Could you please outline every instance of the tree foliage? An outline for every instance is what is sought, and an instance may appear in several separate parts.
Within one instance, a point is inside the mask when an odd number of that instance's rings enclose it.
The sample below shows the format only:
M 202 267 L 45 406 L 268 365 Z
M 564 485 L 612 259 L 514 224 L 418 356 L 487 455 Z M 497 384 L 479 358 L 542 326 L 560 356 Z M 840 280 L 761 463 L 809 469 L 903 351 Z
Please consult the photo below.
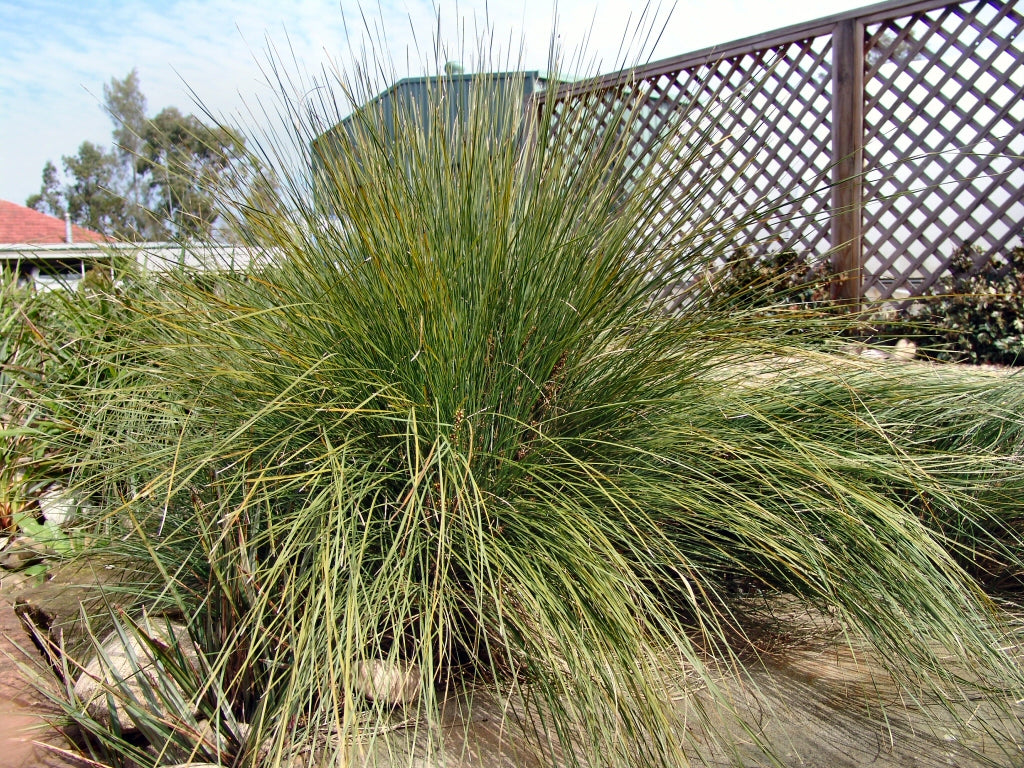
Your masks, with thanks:
M 180 235 L 191 237 L 208 234 L 217 217 L 215 202 L 209 191 L 210 187 L 228 167 L 240 144 L 239 137 L 223 126 L 209 127 L 193 115 L 184 115 L 176 107 L 167 107 L 146 123 L 141 138 L 141 149 L 135 160 L 135 167 L 144 184 L 144 191 L 153 208 Z
M 147 117 L 147 101 L 142 91 L 137 70 L 133 70 L 122 79 L 113 78 L 104 88 L 104 109 L 113 120 L 112 147 L 104 148 L 87 140 L 81 144 L 76 154 L 61 157 L 62 174 L 51 161 L 43 167 L 41 192 L 28 197 L 27 206 L 62 218 L 66 212 L 74 223 L 122 239 L 150 241 L 208 236 L 213 232 L 219 215 L 209 187 L 230 165 L 243 143 L 236 133 L 222 126 L 210 127 L 193 114 L 184 114 L 175 107 L 166 107 L 153 117 Z

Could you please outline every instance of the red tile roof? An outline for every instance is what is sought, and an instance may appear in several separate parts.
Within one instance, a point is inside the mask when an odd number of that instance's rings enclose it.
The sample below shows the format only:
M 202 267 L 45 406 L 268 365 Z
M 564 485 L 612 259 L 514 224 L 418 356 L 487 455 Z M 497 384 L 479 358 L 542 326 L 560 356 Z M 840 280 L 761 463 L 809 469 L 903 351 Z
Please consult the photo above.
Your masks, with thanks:
M 66 224 L 63 220 L 11 202 L 0 200 L 0 244 L 22 244 L 45 245 L 66 243 Z M 110 239 L 97 232 L 72 224 L 72 242 L 106 242 Z

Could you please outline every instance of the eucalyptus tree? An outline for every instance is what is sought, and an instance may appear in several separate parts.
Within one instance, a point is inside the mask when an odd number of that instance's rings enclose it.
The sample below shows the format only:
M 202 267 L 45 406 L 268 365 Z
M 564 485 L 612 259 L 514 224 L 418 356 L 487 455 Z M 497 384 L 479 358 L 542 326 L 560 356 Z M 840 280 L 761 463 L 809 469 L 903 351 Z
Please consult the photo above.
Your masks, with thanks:
M 207 236 L 214 231 L 219 215 L 212 189 L 218 177 L 226 171 L 241 141 L 237 134 L 221 126 L 211 127 L 194 115 L 183 113 L 175 107 L 166 107 L 152 117 L 147 116 L 147 101 L 142 91 L 137 70 L 133 70 L 122 79 L 113 78 L 104 88 L 104 109 L 113 121 L 112 148 L 105 148 L 86 140 L 75 154 L 62 157 L 60 172 L 52 161 L 45 164 L 40 192 L 29 197 L 26 205 L 62 218 L 66 212 L 75 223 L 121 239 L 150 241 Z

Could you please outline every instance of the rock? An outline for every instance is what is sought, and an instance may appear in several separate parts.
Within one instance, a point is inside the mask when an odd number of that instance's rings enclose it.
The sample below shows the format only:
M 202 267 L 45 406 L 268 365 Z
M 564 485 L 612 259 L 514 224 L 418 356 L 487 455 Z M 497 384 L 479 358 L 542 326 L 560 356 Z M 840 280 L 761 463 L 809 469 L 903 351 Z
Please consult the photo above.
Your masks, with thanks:
M 74 687 L 75 694 L 91 717 L 109 726 L 111 719 L 106 693 L 112 690 L 115 703 L 129 695 L 139 704 L 148 706 L 139 675 L 143 676 L 150 687 L 157 688 L 157 673 L 150 649 L 126 630 L 127 647 L 118 632 L 114 631 L 102 643 L 103 654 L 92 659 L 85 667 Z M 199 668 L 199 652 L 189 637 L 185 626 L 171 622 L 171 631 L 185 658 L 195 668 Z M 168 643 L 167 624 L 159 619 L 144 617 L 140 624 L 151 637 L 161 642 Z M 123 709 L 115 706 L 118 723 L 123 731 L 135 731 L 135 725 Z M 165 679 L 164 684 L 175 688 L 179 696 L 187 700 L 187 696 L 171 679 Z M 123 681 L 127 693 L 117 684 Z M 153 712 L 154 716 L 161 716 L 162 712 Z
M 31 588 L 38 585 L 38 579 L 22 572 L 7 572 L 0 569 L 0 589 L 3 593 L 10 594 L 18 594 Z
M 916 355 L 917 345 L 910 339 L 903 338 L 898 340 L 891 354 L 892 359 L 898 361 L 907 362 L 913 360 Z
M 409 662 L 374 659 L 357 663 L 355 681 L 356 690 L 369 700 L 385 702 L 392 706 L 405 705 L 419 699 L 422 683 L 422 676 L 418 666 Z
M 221 751 L 225 751 L 228 747 L 228 742 L 226 738 L 226 732 L 222 729 L 218 734 L 207 719 L 199 719 L 197 733 L 207 744 L 215 747 Z M 246 723 L 238 722 L 234 727 L 234 734 L 235 738 L 244 743 L 248 740 L 251 732 L 251 726 Z
M 889 360 L 890 355 L 879 349 L 871 348 L 867 348 L 860 353 L 861 357 L 876 360 Z
M 28 536 L 19 536 L 0 553 L 0 567 L 13 571 L 17 571 L 38 563 L 48 557 L 54 556 L 54 552 Z
M 55 621 L 54 616 L 44 608 L 24 598 L 15 598 L 13 609 L 28 637 L 42 658 L 51 668 L 58 680 L 64 683 L 63 666 L 60 662 L 59 649 L 63 647 L 63 630 Z
M 55 525 L 61 526 L 73 520 L 78 514 L 81 504 L 64 489 L 59 487 L 54 487 L 42 493 L 36 498 L 39 509 L 46 521 Z
M 216 732 L 208 720 L 203 719 L 198 721 L 198 726 L 197 731 L 200 738 L 209 745 L 213 746 L 219 751 L 223 751 L 226 747 L 226 742 L 223 732 Z

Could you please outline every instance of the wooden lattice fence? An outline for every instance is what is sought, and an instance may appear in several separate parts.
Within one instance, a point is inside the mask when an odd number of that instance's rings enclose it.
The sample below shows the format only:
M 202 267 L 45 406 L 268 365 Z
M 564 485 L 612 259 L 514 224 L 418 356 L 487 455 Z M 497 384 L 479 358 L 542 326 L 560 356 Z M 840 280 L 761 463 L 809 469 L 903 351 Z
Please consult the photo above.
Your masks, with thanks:
M 746 222 L 736 243 L 760 251 L 794 249 L 813 258 L 828 259 L 842 277 L 834 282 L 834 298 L 852 300 L 916 294 L 942 275 L 955 251 L 966 244 L 987 253 L 1020 244 L 1024 213 L 1024 20 L 1015 0 L 892 0 L 884 3 L 564 87 L 546 96 L 557 99 L 556 110 L 591 109 L 599 122 L 627 95 L 644 103 L 632 123 L 630 154 L 640 166 L 669 127 L 681 136 L 712 129 L 716 135 L 699 157 L 691 157 L 662 214 L 665 226 L 678 224 L 678 219 L 720 218 L 725 210 L 742 220 L 744 213 L 771 200 L 775 215 Z M 686 194 L 690 181 L 711 173 L 715 179 L 708 194 L 696 200 Z

